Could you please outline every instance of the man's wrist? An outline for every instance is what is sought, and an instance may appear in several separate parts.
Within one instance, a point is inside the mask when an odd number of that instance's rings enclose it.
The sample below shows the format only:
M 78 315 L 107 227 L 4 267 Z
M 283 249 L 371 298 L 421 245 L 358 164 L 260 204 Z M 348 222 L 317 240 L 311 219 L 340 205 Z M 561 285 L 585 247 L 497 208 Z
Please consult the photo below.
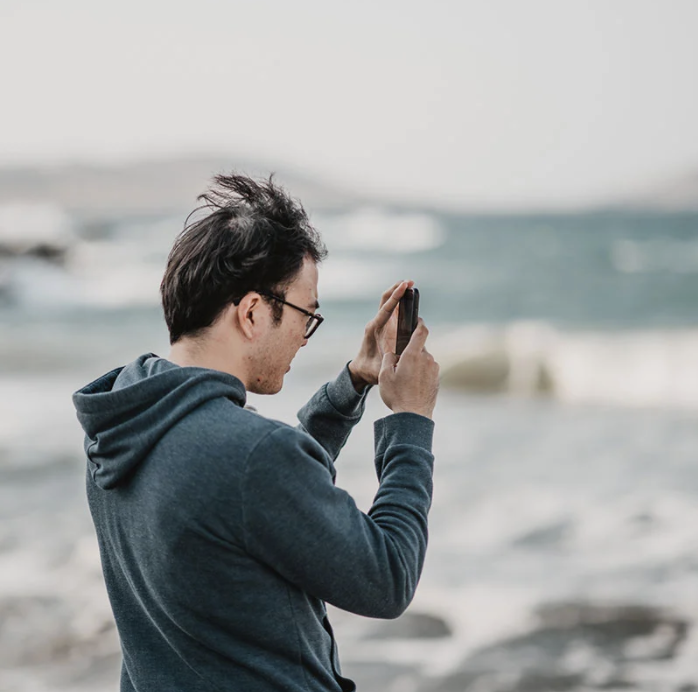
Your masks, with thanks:
M 409 413 L 417 415 L 433 420 L 433 409 L 423 409 L 423 410 L 408 408 L 394 408 L 396 409 L 391 409 L 393 414 L 405 413 Z
M 348 365 L 349 374 L 353 385 L 358 394 L 362 394 L 367 386 L 371 384 L 360 374 L 353 360 Z

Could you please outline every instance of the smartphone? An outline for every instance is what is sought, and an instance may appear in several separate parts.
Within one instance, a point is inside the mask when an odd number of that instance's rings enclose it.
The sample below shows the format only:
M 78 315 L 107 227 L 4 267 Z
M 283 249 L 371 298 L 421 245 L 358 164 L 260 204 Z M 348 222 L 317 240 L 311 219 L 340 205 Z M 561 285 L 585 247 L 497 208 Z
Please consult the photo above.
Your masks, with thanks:
M 412 334 L 417 327 L 419 307 L 419 292 L 417 288 L 408 289 L 405 292 L 399 303 L 398 312 L 398 321 L 396 347 L 396 354 L 401 355 L 408 343 Z

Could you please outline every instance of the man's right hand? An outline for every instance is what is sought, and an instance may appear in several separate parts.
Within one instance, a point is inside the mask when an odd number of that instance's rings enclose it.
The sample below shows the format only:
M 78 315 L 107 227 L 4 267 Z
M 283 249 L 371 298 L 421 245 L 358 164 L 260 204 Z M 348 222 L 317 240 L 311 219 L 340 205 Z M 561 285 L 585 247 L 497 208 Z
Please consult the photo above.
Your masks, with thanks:
M 379 390 L 382 399 L 393 413 L 410 412 L 431 418 L 436 401 L 439 383 L 439 365 L 424 347 L 429 331 L 420 317 L 417 327 L 403 353 L 399 357 L 394 353 L 388 353 L 384 355 L 379 376 Z

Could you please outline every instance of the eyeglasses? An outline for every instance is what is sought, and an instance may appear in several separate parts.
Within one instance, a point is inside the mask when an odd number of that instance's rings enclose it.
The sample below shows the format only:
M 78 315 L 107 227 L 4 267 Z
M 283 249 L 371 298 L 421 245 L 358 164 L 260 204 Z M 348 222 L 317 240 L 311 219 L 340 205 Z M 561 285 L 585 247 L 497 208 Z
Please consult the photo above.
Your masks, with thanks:
M 324 320 L 323 316 L 319 313 L 313 313 L 300 307 L 290 303 L 279 297 L 273 294 L 257 291 L 262 295 L 275 300 L 283 304 L 293 308 L 308 316 L 304 338 L 309 339 L 315 332 L 320 325 Z

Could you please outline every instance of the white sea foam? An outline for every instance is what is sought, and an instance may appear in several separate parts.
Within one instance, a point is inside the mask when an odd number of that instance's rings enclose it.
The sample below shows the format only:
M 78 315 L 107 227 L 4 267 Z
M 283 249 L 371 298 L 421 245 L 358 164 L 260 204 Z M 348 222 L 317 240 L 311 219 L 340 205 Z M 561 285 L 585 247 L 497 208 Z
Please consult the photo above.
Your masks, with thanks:
M 61 267 L 32 257 L 14 258 L 12 263 L 6 266 L 5 290 L 12 299 L 22 305 L 38 305 L 49 308 L 60 307 L 80 302 L 81 289 L 78 281 Z
M 696 554 L 698 543 L 694 528 L 698 519 L 698 503 L 695 497 L 676 491 L 663 490 L 660 495 L 651 496 L 647 491 L 617 498 L 614 502 L 585 508 L 580 514 L 578 523 L 571 535 L 571 548 L 581 559 L 584 554 L 593 561 L 597 569 L 616 570 L 629 567 L 635 569 L 651 566 L 681 562 Z
M 46 203 L 25 203 L 17 202 L 0 206 L 0 243 L 9 247 L 18 252 L 22 252 L 39 245 L 46 245 L 63 248 L 71 244 L 75 238 L 74 228 L 71 218 L 61 209 L 54 205 Z
M 373 207 L 366 207 L 338 216 L 320 216 L 312 220 L 321 231 L 329 249 L 376 250 L 394 253 L 413 253 L 441 246 L 445 239 L 445 232 L 436 219 L 429 215 L 421 213 L 396 213 Z
M 157 305 L 159 301 L 159 287 L 165 264 L 165 253 L 160 242 L 129 241 L 120 240 L 83 243 L 75 247 L 68 257 L 68 268 L 72 275 L 82 283 L 80 300 L 88 304 L 109 307 L 132 305 Z
M 77 375 L 55 375 L 47 377 L 36 374 L 32 376 L 20 375 L 0 377 L 0 447 L 21 451 L 33 450 L 40 453 L 43 459 L 73 453 L 81 447 L 82 433 L 70 403 L 71 393 L 84 383 Z
M 698 407 L 698 329 L 684 329 L 657 331 L 611 332 L 562 332 L 544 323 L 520 322 L 503 327 L 475 326 L 456 330 L 431 345 L 441 362 L 445 383 L 468 390 L 501 391 L 517 394 L 549 394 L 562 401 L 650 407 Z
M 388 288 L 386 276 L 392 277 L 399 276 L 397 263 L 330 255 L 328 259 L 323 263 L 319 275 L 318 291 L 321 299 L 329 299 L 337 301 L 349 301 L 359 299 L 375 299 L 377 304 L 379 296 Z
M 5 289 L 19 305 L 47 307 L 74 307 L 91 306 L 116 307 L 157 305 L 159 301 L 159 288 L 165 261 L 156 262 L 140 247 L 131 247 L 134 243 L 103 241 L 79 242 L 68 251 L 65 268 L 30 257 L 17 258 L 6 268 Z

